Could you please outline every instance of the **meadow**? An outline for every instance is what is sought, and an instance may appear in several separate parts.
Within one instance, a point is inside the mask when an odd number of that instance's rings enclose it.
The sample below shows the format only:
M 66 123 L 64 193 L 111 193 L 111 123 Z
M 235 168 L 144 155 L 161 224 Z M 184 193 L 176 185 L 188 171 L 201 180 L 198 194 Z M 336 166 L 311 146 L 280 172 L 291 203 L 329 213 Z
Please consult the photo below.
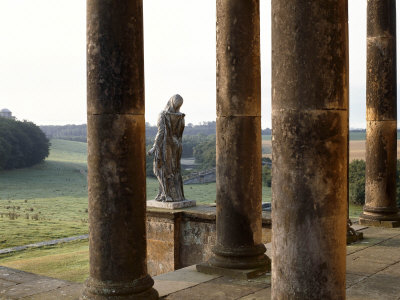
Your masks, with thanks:
M 0 232 L 5 233 L 0 236 L 0 248 L 4 248 L 64 237 L 88 233 L 87 218 L 87 190 L 86 175 L 87 171 L 86 160 L 86 144 L 59 140 L 53 140 L 50 155 L 44 162 L 31 168 L 6 171 L 0 171 Z
M 59 238 L 79 235 L 88 233 L 87 192 L 87 143 L 61 140 L 52 140 L 50 155 L 44 162 L 31 168 L 0 172 L 0 249 Z M 82 282 L 88 276 L 88 241 L 84 240 L 56 245 L 33 249 L 29 249 L 9 254 L 0 255 L 0 264 L 26 271 L 71 281 Z M 184 189 L 186 198 L 196 200 L 198 204 L 205 204 L 215 202 L 216 187 L 215 183 L 200 185 L 185 185 Z M 147 199 L 153 199 L 158 191 L 158 182 L 153 178 L 147 178 Z M 271 189 L 263 186 L 263 201 L 270 202 L 271 198 Z M 350 214 L 353 218 L 359 215 L 361 207 L 351 206 Z
M 0 172 L 0 232 L 5 233 L 0 236 L 0 249 L 53 239 L 88 233 L 87 172 L 87 143 L 61 140 L 52 140 L 50 155 L 44 162 L 31 168 Z M 200 185 L 184 185 L 186 198 L 196 200 L 198 204 L 215 203 L 216 188 L 215 183 Z M 147 198 L 152 199 L 156 196 L 158 189 L 158 181 L 153 178 L 147 178 Z M 264 200 L 270 200 L 270 192 L 266 190 Z

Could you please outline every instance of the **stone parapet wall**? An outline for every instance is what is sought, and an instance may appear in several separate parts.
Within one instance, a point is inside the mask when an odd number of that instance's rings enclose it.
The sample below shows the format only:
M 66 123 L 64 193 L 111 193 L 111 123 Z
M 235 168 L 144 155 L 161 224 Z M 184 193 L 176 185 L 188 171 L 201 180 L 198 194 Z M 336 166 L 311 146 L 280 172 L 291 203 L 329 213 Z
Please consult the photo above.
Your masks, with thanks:
M 211 257 L 212 249 L 215 244 L 216 238 L 216 208 L 208 206 L 196 206 L 198 207 L 176 210 L 172 210 L 153 208 L 147 208 L 147 251 L 148 271 L 150 275 L 154 276 L 206 261 Z M 263 212 L 262 224 L 262 242 L 265 244 L 271 242 L 271 223 L 270 212 Z

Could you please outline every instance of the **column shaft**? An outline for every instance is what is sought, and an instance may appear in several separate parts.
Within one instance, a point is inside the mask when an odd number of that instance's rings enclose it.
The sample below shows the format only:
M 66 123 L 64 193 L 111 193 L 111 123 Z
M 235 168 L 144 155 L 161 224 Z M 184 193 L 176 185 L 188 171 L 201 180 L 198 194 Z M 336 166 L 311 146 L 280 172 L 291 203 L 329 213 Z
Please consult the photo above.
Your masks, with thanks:
M 347 0 L 323 1 L 272 0 L 272 145 L 273 149 L 272 190 L 272 299 L 345 299 L 345 269 L 346 251 L 348 143 L 348 83 Z
M 366 151 L 366 201 L 363 212 L 360 218 L 360 223 L 375 224 L 379 225 L 381 221 L 399 221 L 400 217 L 396 203 L 396 171 L 397 149 L 397 103 L 396 54 L 396 0 L 368 0 L 367 17 L 367 128 Z
M 99 0 L 87 0 L 87 73 L 88 155 L 90 273 L 81 299 L 158 299 L 158 294 L 152 287 L 154 282 L 147 273 L 146 250 L 146 226 L 145 222 L 146 206 L 145 141 L 144 98 L 143 34 L 142 0 L 107 1 Z
M 244 1 L 240 0 L 217 0 L 217 242 L 214 251 L 214 257 L 210 261 L 212 265 L 225 268 L 246 269 L 266 267 L 269 259 L 265 256 L 265 248 L 261 241 L 262 218 L 261 213 L 261 130 L 260 45 L 259 0 Z

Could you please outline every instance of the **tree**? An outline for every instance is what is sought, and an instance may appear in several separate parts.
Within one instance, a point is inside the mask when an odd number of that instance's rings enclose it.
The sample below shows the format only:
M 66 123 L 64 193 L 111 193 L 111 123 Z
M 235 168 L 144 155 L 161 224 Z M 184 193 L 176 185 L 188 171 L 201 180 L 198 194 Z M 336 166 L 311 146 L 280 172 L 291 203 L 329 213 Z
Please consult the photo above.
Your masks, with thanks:
M 211 135 L 206 137 L 205 138 L 205 139 L 196 145 L 193 149 L 193 154 L 195 158 L 196 163 L 200 164 L 202 169 L 206 169 L 215 167 L 216 165 L 216 137 L 215 135 Z
M 268 157 L 262 157 L 262 165 L 263 163 L 262 170 L 262 184 L 268 187 L 271 187 L 272 177 L 272 160 Z
M 31 122 L 23 121 L 23 122 L 10 119 L 0 118 L 0 169 L 8 169 L 28 167 L 38 163 L 44 160 L 48 156 L 50 143 L 43 132 L 42 132 L 38 126 Z
M 349 165 L 349 201 L 352 203 L 362 205 L 365 203 L 365 160 L 353 160 Z

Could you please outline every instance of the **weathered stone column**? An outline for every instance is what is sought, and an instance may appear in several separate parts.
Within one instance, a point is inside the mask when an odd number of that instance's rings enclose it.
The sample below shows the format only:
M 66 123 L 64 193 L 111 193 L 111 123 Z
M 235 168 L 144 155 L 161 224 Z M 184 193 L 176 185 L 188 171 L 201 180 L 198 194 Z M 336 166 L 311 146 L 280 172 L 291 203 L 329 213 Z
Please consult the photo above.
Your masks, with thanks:
M 105 1 L 101 0 L 87 0 L 87 84 L 88 144 L 88 163 L 90 250 L 90 276 L 86 283 L 81 299 L 158 299 L 158 293 L 152 288 L 154 280 L 147 274 L 145 217 L 146 211 L 145 141 L 144 98 L 143 31 L 142 8 L 142 0 Z
M 260 45 L 259 0 L 217 0 L 217 163 L 217 214 L 216 218 L 217 238 L 214 254 L 208 263 L 216 270 L 221 267 L 223 272 L 230 269 L 252 269 L 255 273 L 267 270 L 269 263 L 268 257 L 264 254 L 266 250 L 261 241 L 262 218 L 261 197 L 262 189 L 261 172 L 261 99 L 260 62 Z
M 390 226 L 400 226 L 400 217 L 396 203 L 396 171 L 397 149 L 397 103 L 396 54 L 396 0 L 368 0 L 367 15 L 367 127 L 366 150 L 366 184 L 365 188 L 366 202 L 360 220 L 362 224 Z
M 346 252 L 348 140 L 348 119 L 347 4 L 347 0 L 323 1 L 272 0 L 272 145 L 273 149 L 272 192 L 272 299 L 345 299 L 345 266 Z

